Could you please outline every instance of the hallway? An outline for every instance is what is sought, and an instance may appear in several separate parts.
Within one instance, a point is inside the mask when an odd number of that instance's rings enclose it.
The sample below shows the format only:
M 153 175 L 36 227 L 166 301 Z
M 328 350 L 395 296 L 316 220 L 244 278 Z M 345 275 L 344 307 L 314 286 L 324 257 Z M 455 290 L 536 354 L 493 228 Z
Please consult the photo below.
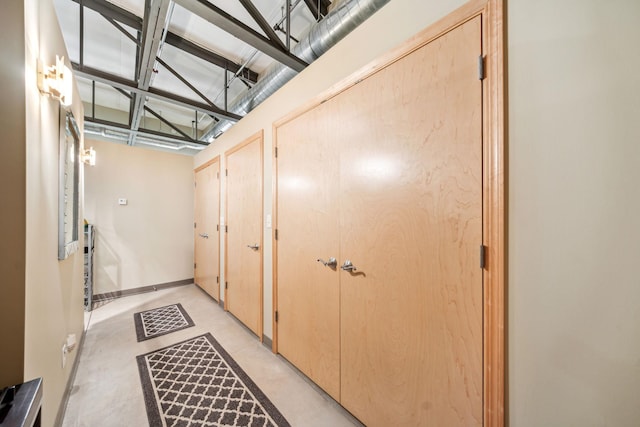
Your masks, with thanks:
M 91 311 L 77 372 L 63 422 L 63 427 L 144 426 L 148 423 L 136 360 L 136 356 L 206 333 L 210 332 L 286 418 L 292 426 L 343 426 L 360 425 L 355 419 L 330 398 L 298 373 L 286 362 L 260 343 L 251 333 L 193 284 L 155 292 L 131 296 L 114 300 Z M 194 322 L 195 326 L 137 343 L 134 322 L 134 313 L 180 302 Z

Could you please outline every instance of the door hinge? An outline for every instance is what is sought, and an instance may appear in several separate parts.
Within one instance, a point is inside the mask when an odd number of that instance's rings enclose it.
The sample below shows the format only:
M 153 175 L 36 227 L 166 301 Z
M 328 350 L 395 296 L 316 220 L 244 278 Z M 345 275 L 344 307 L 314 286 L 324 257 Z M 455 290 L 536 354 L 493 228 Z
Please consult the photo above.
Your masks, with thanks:
M 197 187 L 197 182 L 194 182 L 194 187 Z
M 228 282 L 225 282 L 225 289 L 228 289 Z
M 275 240 L 278 240 L 278 229 L 275 229 Z
M 478 66 L 479 80 L 483 80 L 485 77 L 485 61 L 483 55 L 480 55 L 478 58 Z
M 196 223 L 194 221 L 194 230 L 196 227 Z
M 216 178 L 219 179 L 220 178 L 220 174 L 218 171 L 216 174 Z
M 194 263 L 194 269 L 196 269 L 196 263 Z
M 486 267 L 486 249 L 487 249 L 485 245 L 480 245 L 480 268 L 483 269 Z
M 277 159 L 278 155 L 278 148 L 276 145 L 275 150 L 275 156 Z
M 225 176 L 228 176 L 228 169 L 225 169 Z
M 219 283 L 219 276 L 216 276 L 216 283 Z
M 279 320 L 279 312 L 277 311 L 275 311 L 275 322 L 278 322 Z
M 219 224 L 217 224 L 216 229 L 218 232 L 219 230 Z
M 225 225 L 225 232 L 228 232 L 228 225 Z

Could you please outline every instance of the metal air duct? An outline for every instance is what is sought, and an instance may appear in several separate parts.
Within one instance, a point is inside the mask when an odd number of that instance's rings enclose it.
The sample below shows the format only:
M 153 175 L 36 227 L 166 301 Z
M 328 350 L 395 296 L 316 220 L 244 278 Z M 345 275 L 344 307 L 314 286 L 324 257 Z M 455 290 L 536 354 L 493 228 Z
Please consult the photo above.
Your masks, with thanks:
M 336 7 L 321 21 L 313 25 L 292 50 L 293 54 L 310 64 L 318 58 L 387 3 L 391 0 L 346 0 Z M 261 79 L 249 90 L 243 95 L 238 98 L 229 106 L 228 111 L 244 116 L 294 77 L 297 73 L 283 64 L 275 63 L 265 71 Z M 204 140 L 216 138 L 232 126 L 233 122 L 222 120 L 213 127 L 203 136 Z

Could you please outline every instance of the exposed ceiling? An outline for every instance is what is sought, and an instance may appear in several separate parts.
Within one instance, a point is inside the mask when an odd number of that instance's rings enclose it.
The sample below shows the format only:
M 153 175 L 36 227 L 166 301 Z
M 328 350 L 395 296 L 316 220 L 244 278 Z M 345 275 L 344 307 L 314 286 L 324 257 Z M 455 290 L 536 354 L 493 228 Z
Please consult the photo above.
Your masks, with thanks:
M 275 61 L 299 73 L 308 64 L 292 53 L 299 37 L 327 14 L 332 2 L 328 0 L 290 0 L 288 11 L 285 0 L 55 0 L 56 9 L 85 109 L 85 133 L 91 137 L 133 145 L 140 144 L 193 155 L 212 142 L 211 129 L 221 120 L 235 122 L 243 116 L 231 112 L 228 108 L 233 100 L 244 95 Z

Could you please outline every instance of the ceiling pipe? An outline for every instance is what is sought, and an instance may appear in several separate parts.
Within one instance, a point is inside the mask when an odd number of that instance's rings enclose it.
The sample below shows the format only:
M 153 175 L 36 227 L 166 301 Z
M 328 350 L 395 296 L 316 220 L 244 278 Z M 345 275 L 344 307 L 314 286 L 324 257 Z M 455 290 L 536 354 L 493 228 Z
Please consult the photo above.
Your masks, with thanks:
M 321 21 L 313 25 L 291 52 L 296 56 L 309 64 L 318 58 L 387 3 L 391 0 L 346 0 L 336 7 Z M 254 86 L 238 98 L 229 106 L 228 111 L 243 116 L 252 110 L 294 77 L 297 73 L 288 67 L 279 63 L 275 63 L 264 72 L 264 74 Z M 231 127 L 234 123 L 223 119 L 204 134 L 202 140 L 210 140 L 219 136 Z
M 149 145 L 175 150 L 181 150 L 185 149 L 197 151 L 200 151 L 207 147 L 201 145 L 191 144 L 187 141 L 156 135 L 150 135 L 140 131 L 136 131 L 136 139 L 139 143 Z M 87 135 L 91 135 L 121 142 L 126 144 L 133 132 L 129 129 L 123 128 L 116 128 L 112 126 L 85 121 L 84 132 Z

